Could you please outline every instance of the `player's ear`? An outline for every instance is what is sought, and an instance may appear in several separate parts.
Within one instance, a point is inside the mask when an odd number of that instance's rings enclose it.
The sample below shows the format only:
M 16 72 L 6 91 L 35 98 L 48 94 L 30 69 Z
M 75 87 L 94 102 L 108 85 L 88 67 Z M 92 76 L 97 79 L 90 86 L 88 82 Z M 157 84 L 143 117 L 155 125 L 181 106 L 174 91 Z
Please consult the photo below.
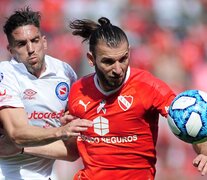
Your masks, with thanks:
M 87 52 L 87 56 L 88 62 L 91 67 L 94 66 L 94 62 L 95 60 L 91 52 Z
M 8 43 L 7 48 L 7 50 L 12 54 L 13 53 L 12 48 Z
M 43 46 L 46 51 L 47 49 L 47 41 L 46 36 L 42 36 Z

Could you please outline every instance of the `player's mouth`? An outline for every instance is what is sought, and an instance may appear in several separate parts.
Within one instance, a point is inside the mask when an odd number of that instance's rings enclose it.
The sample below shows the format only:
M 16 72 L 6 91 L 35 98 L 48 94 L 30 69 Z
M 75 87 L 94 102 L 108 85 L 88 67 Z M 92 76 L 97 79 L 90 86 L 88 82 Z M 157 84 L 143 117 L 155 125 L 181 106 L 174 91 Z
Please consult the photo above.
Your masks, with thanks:
M 115 76 L 117 77 L 111 77 L 109 78 L 113 81 L 119 82 L 123 80 L 123 76 L 117 76 L 119 77 Z
M 29 64 L 34 64 L 38 62 L 38 58 L 35 56 L 31 57 L 28 59 Z

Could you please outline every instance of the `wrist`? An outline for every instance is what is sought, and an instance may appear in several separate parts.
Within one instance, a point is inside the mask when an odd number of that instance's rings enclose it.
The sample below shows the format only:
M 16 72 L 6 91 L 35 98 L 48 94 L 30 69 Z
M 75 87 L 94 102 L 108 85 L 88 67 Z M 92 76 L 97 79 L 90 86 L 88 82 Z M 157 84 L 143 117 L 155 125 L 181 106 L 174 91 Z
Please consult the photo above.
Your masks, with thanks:
M 61 127 L 59 127 L 57 133 L 56 131 L 56 136 L 58 140 L 68 140 L 68 135 L 63 126 Z

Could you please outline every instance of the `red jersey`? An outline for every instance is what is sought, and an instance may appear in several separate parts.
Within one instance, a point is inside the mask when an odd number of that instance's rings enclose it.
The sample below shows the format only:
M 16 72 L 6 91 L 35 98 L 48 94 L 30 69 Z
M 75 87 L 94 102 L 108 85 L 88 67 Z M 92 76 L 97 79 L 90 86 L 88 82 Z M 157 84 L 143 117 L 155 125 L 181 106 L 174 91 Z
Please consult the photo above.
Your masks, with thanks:
M 120 88 L 109 92 L 105 92 L 99 87 L 96 75 L 91 75 L 84 77 L 72 85 L 69 97 L 69 109 L 70 113 L 78 117 L 93 121 L 94 126 L 83 133 L 78 139 L 78 148 L 84 164 L 84 169 L 78 173 L 79 179 L 90 179 L 97 180 L 107 178 L 107 180 L 112 179 L 128 179 L 135 179 L 140 173 L 140 169 L 150 169 L 152 176 L 152 178 L 155 171 L 156 155 L 155 147 L 158 134 L 158 124 L 159 114 L 166 116 L 167 114 L 166 108 L 170 105 L 175 96 L 174 92 L 163 82 L 144 70 L 128 68 L 125 82 Z M 150 179 L 146 174 L 145 179 Z

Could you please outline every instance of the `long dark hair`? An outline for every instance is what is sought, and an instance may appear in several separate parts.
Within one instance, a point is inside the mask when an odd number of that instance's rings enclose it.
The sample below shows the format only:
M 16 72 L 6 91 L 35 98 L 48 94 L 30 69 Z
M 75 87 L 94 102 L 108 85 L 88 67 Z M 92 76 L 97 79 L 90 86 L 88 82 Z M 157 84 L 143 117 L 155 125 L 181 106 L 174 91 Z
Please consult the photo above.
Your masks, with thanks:
M 125 41 L 128 43 L 128 39 L 124 31 L 120 28 L 110 23 L 110 20 L 105 17 L 100 17 L 102 18 L 98 19 L 98 23 L 94 22 L 94 21 L 86 19 L 80 20 L 76 20 L 70 23 L 70 27 L 73 31 L 72 32 L 73 35 L 75 35 L 79 36 L 83 38 L 83 42 L 85 41 L 89 41 L 89 49 L 95 57 L 95 50 L 96 46 L 100 40 L 104 40 L 109 47 L 114 47 L 118 46 L 120 42 Z

